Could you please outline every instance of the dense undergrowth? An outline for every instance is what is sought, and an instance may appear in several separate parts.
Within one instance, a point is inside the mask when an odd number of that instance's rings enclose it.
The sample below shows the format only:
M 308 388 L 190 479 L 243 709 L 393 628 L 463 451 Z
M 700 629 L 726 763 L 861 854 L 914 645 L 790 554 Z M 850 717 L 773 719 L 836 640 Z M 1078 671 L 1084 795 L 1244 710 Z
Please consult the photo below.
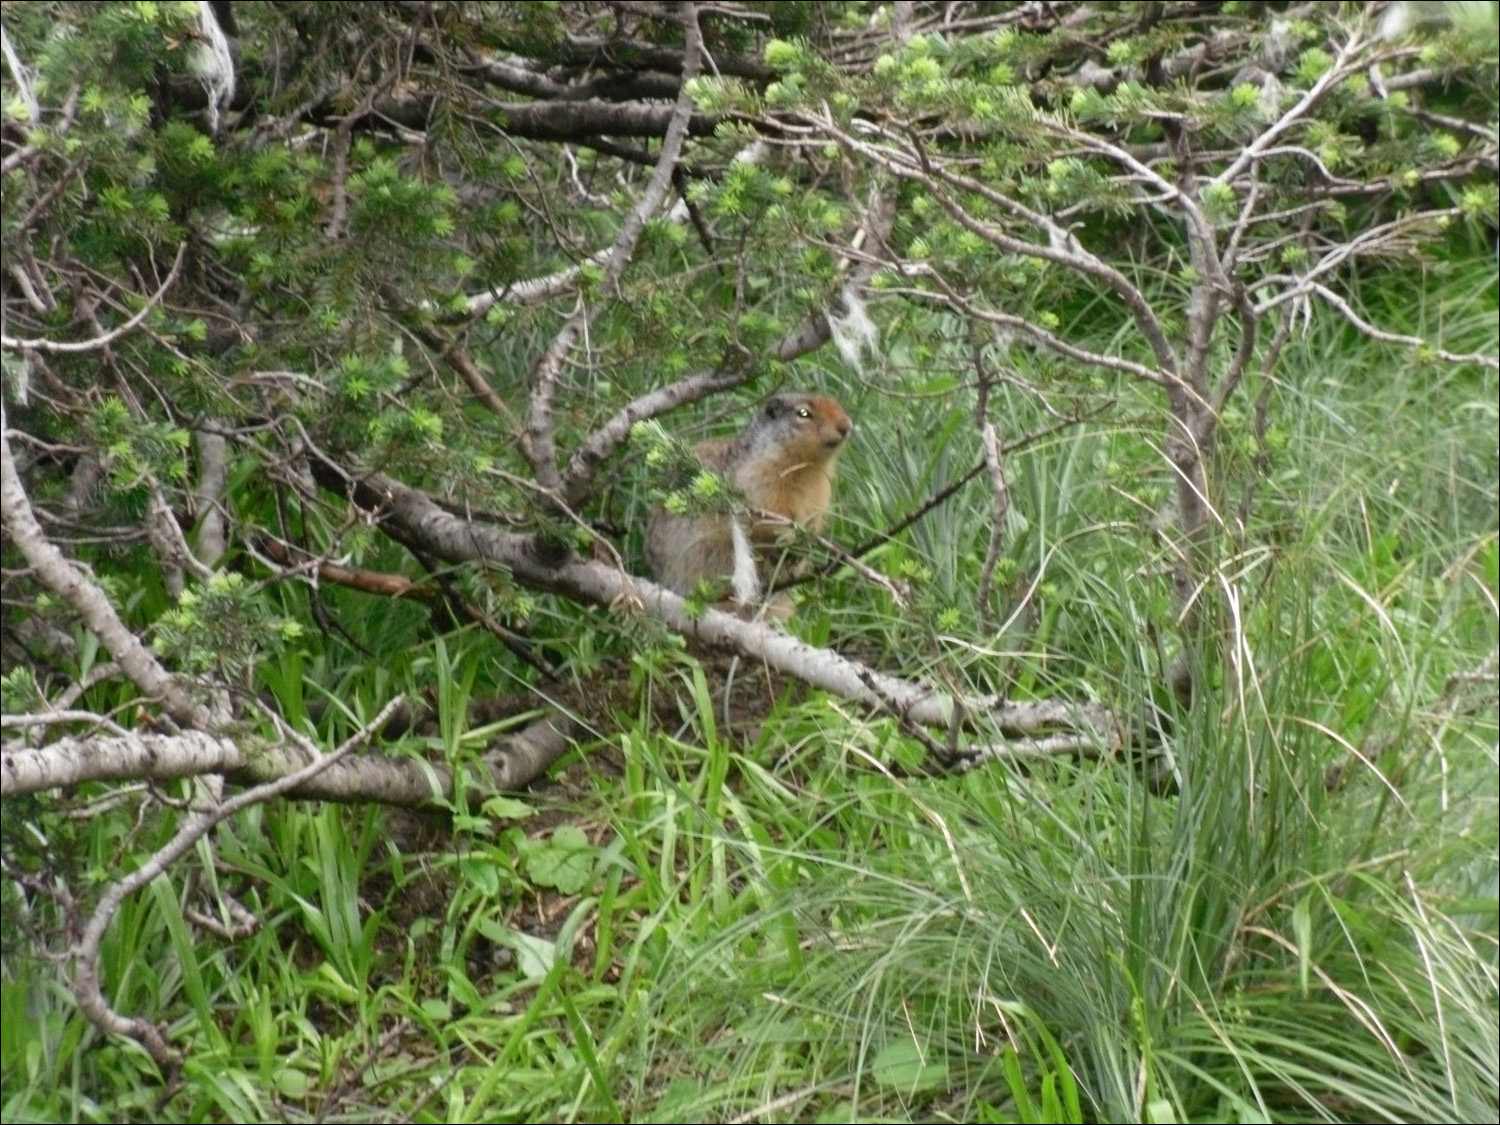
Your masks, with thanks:
M 283 802 L 256 809 L 221 827 L 182 896 L 164 879 L 126 904 L 104 943 L 103 978 L 118 1009 L 165 1023 L 187 1058 L 165 1082 L 138 1046 L 101 1037 L 76 1011 L 49 956 L 66 947 L 45 897 L 6 879 L 0 1048 L 6 1120 L 1493 1120 L 1497 1110 L 1496 801 L 1497 382 L 1493 371 L 1429 363 L 1324 321 L 1292 340 L 1271 384 L 1252 380 L 1222 428 L 1219 566 L 1202 598 L 1225 659 L 1201 670 L 1199 696 L 1134 757 L 992 763 L 959 776 L 925 774 L 922 751 L 894 722 L 822 697 L 787 692 L 749 727 L 721 705 L 718 681 L 640 622 L 626 630 L 542 601 L 536 627 L 569 637 L 573 674 L 627 685 L 600 737 L 533 794 L 456 807 L 451 818 Z M 1160 689 L 1175 637 L 1165 549 L 1154 527 L 1169 484 L 1160 454 L 1161 406 L 1133 388 L 1097 384 L 1065 406 L 1105 411 L 1014 454 L 1007 465 L 1013 504 L 991 606 L 972 601 L 989 529 L 988 495 L 976 483 L 869 560 L 916 589 L 907 613 L 847 572 L 803 591 L 797 630 L 878 656 L 883 667 L 1016 696 L 1094 698 L 1140 713 Z M 389 749 L 465 761 L 496 733 L 467 724 L 467 701 L 516 687 L 490 642 L 468 631 L 436 638 L 420 610 L 328 590 L 340 626 L 260 669 L 286 716 L 335 732 L 355 726 L 395 682 L 436 704 L 439 731 Z M 854 543 L 972 464 L 969 429 L 953 425 L 951 386 L 969 376 L 938 320 L 897 322 L 879 384 L 807 369 L 804 382 L 836 390 L 861 426 L 844 466 L 835 536 Z M 33 879 L 62 878 L 81 896 L 161 843 L 171 825 L 138 817 L 129 794 L 100 809 L 80 792 L 6 805 L 7 852 L 46 856 Z M 1373 278 L 1362 297 L 1392 323 L 1462 349 L 1496 349 L 1495 262 Z M 998 416 L 1018 435 L 1050 420 L 1025 383 L 1050 384 L 1019 355 Z M 249 909 L 258 928 L 227 941 L 209 934 L 184 911 L 215 902 L 220 887 Z M 677 695 L 677 723 L 652 703 Z

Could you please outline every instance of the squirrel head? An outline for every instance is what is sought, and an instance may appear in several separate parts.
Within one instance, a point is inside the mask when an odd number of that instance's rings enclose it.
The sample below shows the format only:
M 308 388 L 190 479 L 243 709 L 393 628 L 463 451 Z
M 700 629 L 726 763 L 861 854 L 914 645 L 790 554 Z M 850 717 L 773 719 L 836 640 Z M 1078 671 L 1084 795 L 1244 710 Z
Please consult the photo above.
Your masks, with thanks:
M 852 433 L 853 423 L 842 407 L 833 399 L 825 396 L 800 393 L 787 393 L 774 396 L 767 400 L 746 433 L 755 439 L 753 444 L 762 448 L 774 444 L 810 460 L 819 461 L 832 458 Z

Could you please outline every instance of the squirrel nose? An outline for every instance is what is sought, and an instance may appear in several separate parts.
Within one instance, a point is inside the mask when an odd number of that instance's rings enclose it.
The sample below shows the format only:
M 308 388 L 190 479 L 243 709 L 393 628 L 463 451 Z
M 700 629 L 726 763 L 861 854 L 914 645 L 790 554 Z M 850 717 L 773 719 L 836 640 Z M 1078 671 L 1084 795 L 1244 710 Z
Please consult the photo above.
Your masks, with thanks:
M 846 415 L 841 415 L 834 424 L 839 434 L 841 439 L 847 439 L 853 429 L 853 421 Z

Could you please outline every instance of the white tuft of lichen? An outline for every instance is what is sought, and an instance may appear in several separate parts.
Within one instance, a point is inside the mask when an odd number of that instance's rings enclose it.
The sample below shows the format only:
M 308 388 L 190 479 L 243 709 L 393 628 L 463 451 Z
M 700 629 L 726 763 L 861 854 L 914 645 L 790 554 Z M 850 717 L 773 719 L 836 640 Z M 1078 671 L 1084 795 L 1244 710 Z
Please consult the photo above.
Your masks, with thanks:
M 218 131 L 221 110 L 228 107 L 232 100 L 235 88 L 234 64 L 228 40 L 208 1 L 198 0 L 199 27 L 203 40 L 194 51 L 190 66 L 204 88 L 208 101 L 210 128 L 214 133 Z
M 0 51 L 15 83 L 18 100 L 27 112 L 29 125 L 39 124 L 40 110 L 30 73 L 21 62 L 3 28 L 0 26 Z
M 865 303 L 853 285 L 848 285 L 841 293 L 838 310 L 830 309 L 826 315 L 833 341 L 843 360 L 851 367 L 863 374 L 863 357 L 867 351 L 872 359 L 879 356 L 878 330 L 870 317 Z

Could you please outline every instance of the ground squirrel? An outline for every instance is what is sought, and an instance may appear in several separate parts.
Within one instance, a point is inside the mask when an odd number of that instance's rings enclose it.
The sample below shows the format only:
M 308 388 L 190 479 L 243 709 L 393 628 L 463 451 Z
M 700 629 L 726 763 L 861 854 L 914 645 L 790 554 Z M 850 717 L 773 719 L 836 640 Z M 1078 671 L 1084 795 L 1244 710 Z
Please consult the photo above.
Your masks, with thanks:
M 825 524 L 830 505 L 837 455 L 853 429 L 852 421 L 837 401 L 820 395 L 785 393 L 770 398 L 739 436 L 707 440 L 693 447 L 703 466 L 720 473 L 742 492 L 747 508 L 781 518 L 755 519 L 721 513 L 677 516 L 660 510 L 652 514 L 646 533 L 647 564 L 660 582 L 680 594 L 690 594 L 699 580 L 731 579 L 736 600 L 745 605 L 758 601 L 763 584 L 789 535 L 788 521 L 819 531 Z

